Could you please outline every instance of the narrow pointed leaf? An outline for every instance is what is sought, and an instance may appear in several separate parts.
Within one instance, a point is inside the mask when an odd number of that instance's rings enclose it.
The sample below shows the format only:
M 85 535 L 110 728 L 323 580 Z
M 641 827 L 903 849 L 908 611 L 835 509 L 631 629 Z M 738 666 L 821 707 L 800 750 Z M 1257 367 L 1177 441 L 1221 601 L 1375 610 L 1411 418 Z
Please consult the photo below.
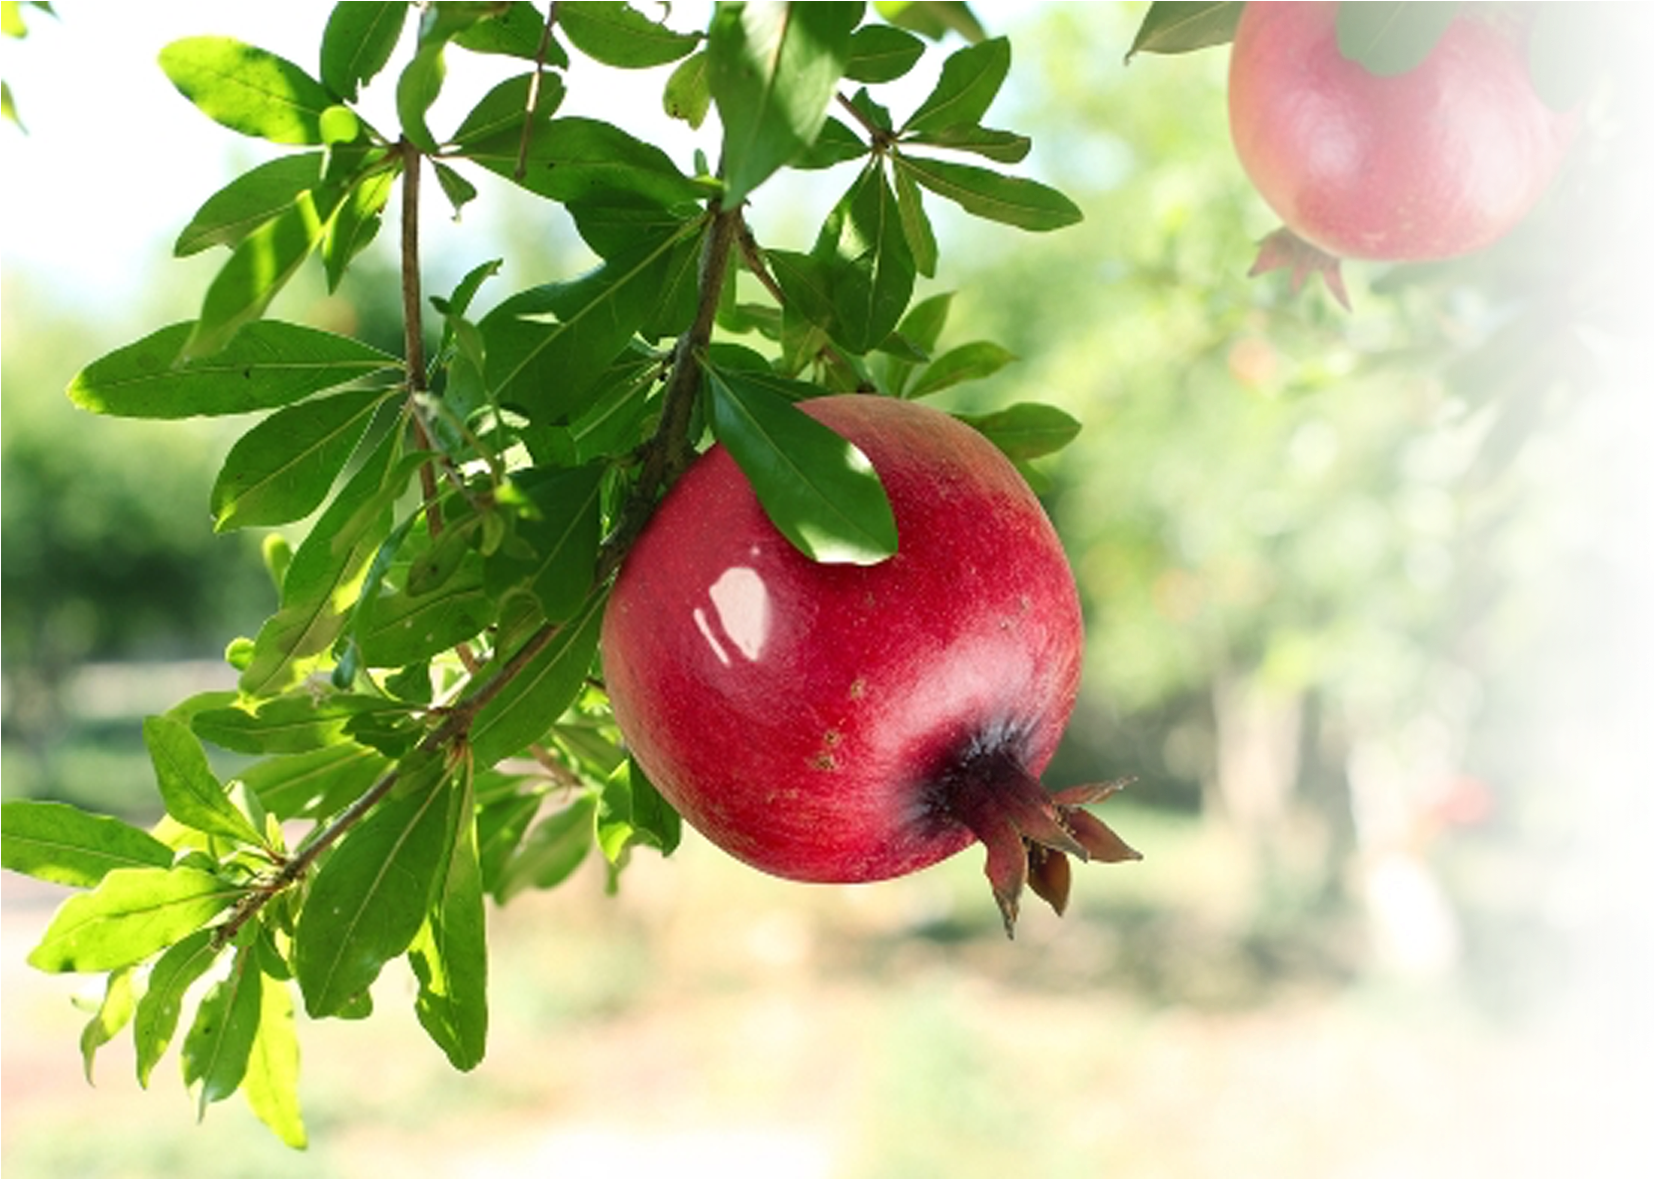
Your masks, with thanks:
M 425 152 L 435 153 L 440 146 L 426 124 L 426 115 L 439 96 L 446 77 L 446 67 L 443 54 L 444 40 L 429 40 L 423 42 L 413 58 L 399 75 L 396 93 L 397 113 L 405 136 Z
M 604 121 L 581 117 L 566 117 L 535 124 L 527 157 L 523 161 L 520 130 L 512 129 L 465 146 L 464 156 L 539 195 L 564 203 L 598 200 L 613 194 L 630 195 L 665 206 L 683 205 L 709 196 L 707 187 L 682 174 L 662 150 Z M 522 176 L 517 174 L 520 161 L 526 165 Z
M 248 1055 L 241 1088 L 250 1109 L 284 1144 L 293 1149 L 304 1149 L 308 1142 L 298 1097 L 299 1047 L 295 1025 L 295 1010 L 291 993 L 286 983 L 267 977 L 261 983 L 257 1029 Z
M 858 355 L 874 349 L 896 326 L 912 294 L 917 269 L 896 197 L 877 163 L 865 169 L 828 218 L 813 254 L 827 262 L 826 278 L 830 286 L 833 318 L 829 331 L 834 340 Z
M 497 903 L 504 904 L 527 889 L 553 889 L 572 875 L 588 854 L 595 840 L 594 819 L 599 801 L 594 793 L 588 792 L 578 796 L 565 808 L 549 816 L 534 827 L 502 870 L 494 895 Z
M 365 598 L 353 629 L 365 663 L 371 667 L 399 667 L 427 660 L 478 634 L 496 618 L 497 603 L 486 590 L 482 558 L 469 549 L 456 571 L 428 592 L 413 593 L 404 586 L 383 585 L 371 598 Z
M 1603 48 L 1608 29 L 1603 19 L 1603 7 L 1594 3 L 1560 3 L 1556 0 L 1543 0 L 1528 41 L 1528 68 L 1533 75 L 1533 87 L 1544 104 L 1554 111 L 1571 111 L 1588 93 L 1603 55 Z
M 1011 65 L 1011 46 L 1008 38 L 998 37 L 957 50 L 945 60 L 938 83 L 903 127 L 906 132 L 934 131 L 961 125 L 972 126 L 979 123 L 1001 88 Z
M 998 411 L 981 415 L 958 414 L 959 419 L 981 432 L 1013 460 L 1024 461 L 1051 454 L 1065 446 L 1077 436 L 1081 428 L 1078 422 L 1065 412 L 1053 406 L 1029 403 L 1019 403 Z
M 1079 222 L 1084 216 L 1076 205 L 1056 189 L 1026 178 L 1009 176 L 978 167 L 903 155 L 897 158 L 897 166 L 910 174 L 918 184 L 955 203 L 973 215 L 1034 231 L 1049 231 Z
M 697 129 L 702 125 L 711 105 L 708 58 L 705 52 L 698 52 L 683 60 L 669 77 L 663 91 L 662 106 L 667 116 L 687 122 L 691 128 Z
M 173 850 L 144 831 L 111 817 L 93 814 L 70 804 L 20 799 L 0 803 L 0 867 L 52 883 L 81 888 L 95 887 L 114 868 L 167 868 L 173 860 Z
M 505 136 L 516 135 L 520 138 L 525 118 L 539 123 L 550 119 L 565 95 L 565 87 L 560 75 L 548 72 L 543 74 L 522 74 L 499 83 L 482 98 L 463 119 L 453 137 L 453 141 L 462 148 Z M 530 111 L 530 96 L 535 103 Z
M 874 84 L 892 81 L 908 73 L 922 56 L 925 48 L 922 40 L 908 32 L 888 25 L 870 24 L 857 28 L 850 39 L 849 56 L 845 64 L 844 77 L 857 82 Z
M 858 448 L 771 391 L 746 380 L 741 372 L 710 372 L 712 432 L 744 471 L 772 523 L 805 555 L 818 562 L 871 565 L 893 555 L 897 546 L 896 526 L 886 494 L 868 459 Z
M 529 551 L 522 555 L 501 551 L 488 559 L 487 574 L 489 585 L 501 593 L 512 584 L 526 581 L 549 622 L 560 622 L 576 614 L 590 591 L 601 534 L 601 490 L 603 467 L 592 466 L 565 471 L 530 470 L 513 474 L 512 483 L 529 502 L 532 513 L 517 520 L 517 537 Z
M 154 767 L 160 793 L 168 814 L 186 826 L 210 834 L 222 836 L 242 844 L 257 846 L 263 843 L 262 835 L 233 803 L 212 771 L 199 740 L 185 723 L 165 716 L 151 716 L 143 722 L 143 737 Z
M 373 695 L 338 695 L 318 697 L 306 690 L 264 702 L 255 709 L 236 707 L 203 710 L 190 719 L 194 734 L 223 748 L 246 754 L 292 754 L 318 751 L 339 742 L 352 722 L 365 715 L 379 712 L 400 713 L 406 710 L 395 702 Z
M 117 1036 L 131 1020 L 135 1011 L 134 971 L 131 966 L 112 971 L 108 977 L 104 996 L 96 1012 L 83 1029 L 80 1040 L 84 1074 L 89 1085 L 94 1082 L 94 1062 L 98 1050 Z
M 337 1014 L 366 992 L 387 961 L 404 953 L 423 923 L 450 836 L 451 783 L 385 800 L 344 839 L 317 870 L 294 934 L 293 966 L 310 1016 L 319 1018 Z
M 596 652 L 605 595 L 593 593 L 582 611 L 560 627 L 550 641 L 477 716 L 471 728 L 471 747 L 478 770 L 485 769 L 539 740 L 574 701 L 584 685 Z
M 204 36 L 180 40 L 167 45 L 160 54 L 160 65 L 174 85 L 201 110 L 216 121 L 240 133 L 285 144 L 322 144 L 321 116 L 335 101 L 326 88 L 303 70 L 279 56 L 228 37 Z
M 306 152 L 281 157 L 255 167 L 238 177 L 209 198 L 197 211 L 174 245 L 174 256 L 185 257 L 216 245 L 235 246 L 261 225 L 288 210 L 302 194 L 315 187 L 321 181 L 323 156 L 318 152 Z
M 243 325 L 262 316 L 266 308 L 320 241 L 324 230 L 324 216 L 311 193 L 300 194 L 290 207 L 243 238 L 207 289 L 193 333 L 182 350 L 186 359 L 207 356 L 221 349 Z
M 211 504 L 216 531 L 286 523 L 306 517 L 322 503 L 388 393 L 381 390 L 355 390 L 279 410 L 239 439 L 228 454 L 212 489 Z
M 142 961 L 205 925 L 242 895 L 243 889 L 196 867 L 116 869 L 108 873 L 94 890 L 71 897 L 58 909 L 39 945 L 29 954 L 29 963 L 42 971 L 88 973 L 114 969 Z
M 198 1116 L 204 1116 L 207 1106 L 231 1095 L 242 1083 L 260 1023 L 264 977 L 249 950 L 239 950 L 228 975 L 213 986 L 204 997 L 184 1041 L 182 1055 L 184 1081 L 187 1088 L 200 1088 L 197 1097 Z
M 483 886 L 487 894 L 500 901 L 500 886 L 505 868 L 518 847 L 541 805 L 539 795 L 512 795 L 479 808 L 477 820 L 478 855 Z
M 485 1056 L 488 1024 L 486 922 L 474 803 L 470 791 L 465 790 L 459 808 L 461 824 L 440 892 L 425 924 L 410 949 L 410 963 L 420 986 L 414 1009 L 421 1024 L 457 1070 L 468 1071 L 476 1067 Z
M 181 353 L 196 327 L 192 321 L 171 325 L 94 361 L 75 377 L 66 391 L 71 400 L 84 409 L 113 416 L 164 419 L 237 414 L 279 407 L 400 364 L 398 358 L 348 337 L 290 323 L 265 321 L 248 324 L 226 347 L 211 356 L 185 362 Z
M 239 772 L 236 777 L 252 791 L 269 813 L 282 820 L 303 816 L 320 817 L 335 813 L 364 793 L 389 768 L 390 760 L 374 749 L 350 742 L 339 742 L 308 753 L 276 756 L 261 761 Z
M 383 221 L 383 211 L 401 170 L 398 166 L 378 169 L 361 178 L 349 191 L 339 204 L 325 228 L 321 245 L 321 253 L 327 276 L 329 292 L 336 290 L 348 265 L 377 235 Z M 439 178 L 444 165 L 437 164 Z
M 1232 42 L 1243 5 L 1239 2 L 1169 2 L 1158 0 L 1149 7 L 1125 57 L 1127 63 L 1138 52 L 1177 54 Z
M 202 929 L 178 942 L 161 954 L 151 970 L 145 991 L 137 1003 L 133 1022 L 137 1075 L 140 1085 L 147 1088 L 153 1069 L 171 1042 L 177 1027 L 187 991 L 211 967 L 218 954 L 212 929 Z
M 1030 138 L 1019 134 L 972 125 L 957 125 L 904 138 L 904 143 L 945 148 L 975 154 L 1003 163 L 1016 163 L 1026 158 L 1032 146 Z
M 1384 3 L 1340 4 L 1335 21 L 1338 49 L 1343 57 L 1380 76 L 1396 76 L 1415 68 L 1424 61 L 1458 13 L 1457 4 L 1413 4 L 1392 0 Z
M 332 93 L 345 100 L 354 100 L 361 85 L 367 83 L 387 65 L 400 37 L 409 5 L 405 3 L 352 3 L 335 3 L 324 30 L 320 55 L 321 80 Z
M 557 15 L 558 26 L 576 48 L 594 60 L 619 68 L 647 68 L 675 61 L 694 51 L 701 39 L 695 35 L 676 32 L 653 20 L 629 4 L 614 2 L 566 2 L 560 4 Z
M 934 232 L 923 206 L 921 194 L 911 176 L 899 168 L 895 175 L 895 193 L 901 229 L 917 272 L 927 277 L 934 277 L 939 259 L 939 251 Z
M 936 358 L 918 374 L 912 385 L 903 394 L 910 399 L 926 396 L 964 382 L 987 378 L 1017 359 L 1014 355 L 998 344 L 988 341 L 975 341 L 949 350 Z
M 836 3 L 722 4 L 715 11 L 708 38 L 709 84 L 724 127 L 722 162 L 727 204 L 739 203 L 762 182 L 816 140 L 849 54 L 851 33 L 861 16 L 862 4 Z

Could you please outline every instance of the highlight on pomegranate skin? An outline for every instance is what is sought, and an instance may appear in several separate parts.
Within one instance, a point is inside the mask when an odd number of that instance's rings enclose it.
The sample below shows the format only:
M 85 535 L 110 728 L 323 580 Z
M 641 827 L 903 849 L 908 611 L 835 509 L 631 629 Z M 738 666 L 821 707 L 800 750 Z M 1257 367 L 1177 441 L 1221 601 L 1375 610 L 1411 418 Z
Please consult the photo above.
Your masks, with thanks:
M 604 619 L 602 645 L 606 685 L 631 752 L 664 795 L 706 838 L 750 865 L 783 878 L 821 882 L 873 881 L 911 874 L 981 841 L 987 849 L 987 874 L 1009 935 L 1025 883 L 1061 913 L 1069 893 L 1069 857 L 1112 861 L 1139 857 L 1085 807 L 1115 792 L 1117 782 L 1048 793 L 1039 781 L 1075 705 L 1083 635 L 1076 585 L 1057 537 L 1035 496 L 1010 461 L 974 429 L 929 406 L 859 393 L 805 401 L 800 407 L 857 445 L 877 470 L 891 502 L 900 540 L 897 555 L 871 566 L 814 563 L 773 527 L 734 460 L 716 445 L 697 461 L 667 496 L 620 571 Z
M 1335 295 L 1348 306 L 1336 269 L 1339 258 L 1407 262 L 1446 259 L 1481 249 L 1508 233 L 1531 211 L 1550 185 L 1575 135 L 1576 112 L 1555 111 L 1538 96 L 1530 78 L 1527 47 L 1529 20 L 1512 5 L 1463 5 L 1418 66 L 1398 74 L 1379 75 L 1339 51 L 1336 3 L 1247 3 L 1236 28 L 1228 82 L 1229 123 L 1236 153 L 1255 187 L 1285 226 L 1265 240 L 1252 273 L 1289 268 L 1297 285 L 1311 273 L 1324 273 Z

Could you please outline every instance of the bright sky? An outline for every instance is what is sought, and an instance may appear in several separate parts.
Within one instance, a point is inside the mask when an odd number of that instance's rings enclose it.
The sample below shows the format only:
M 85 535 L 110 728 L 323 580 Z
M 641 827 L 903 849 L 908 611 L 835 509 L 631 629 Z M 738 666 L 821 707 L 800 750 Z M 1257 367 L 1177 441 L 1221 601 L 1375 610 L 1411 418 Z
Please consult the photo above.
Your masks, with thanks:
M 70 3 L 57 3 L 58 20 L 30 10 L 28 38 L 0 40 L 0 73 L 11 87 L 28 134 L 0 125 L 0 249 L 5 269 L 47 284 L 63 298 L 96 305 L 121 305 L 145 290 L 191 212 L 234 173 L 286 149 L 236 135 L 200 114 L 174 89 L 155 62 L 162 46 L 182 37 L 204 34 L 230 35 L 282 55 L 313 72 L 330 3 Z M 694 146 L 716 147 L 706 128 L 695 134 L 661 114 L 658 100 L 667 69 L 627 74 L 576 62 L 561 113 L 602 116 L 664 146 L 686 168 Z M 475 99 L 512 70 L 502 61 L 450 52 L 448 82 L 430 123 L 439 131 L 458 122 Z M 498 192 L 488 190 L 464 214 L 469 263 L 481 260 L 498 217 L 523 205 L 489 200 Z M 364 111 L 381 129 L 397 126 L 390 104 L 399 57 L 364 93 Z M 669 24 L 685 30 L 704 28 L 708 0 L 677 0 Z M 992 0 L 975 9 L 995 29 L 1013 24 L 1030 6 Z M 203 287 L 210 274 L 174 262 L 179 281 Z M 430 201 L 434 222 L 447 222 L 445 202 Z M 920 67 L 933 77 L 942 53 Z

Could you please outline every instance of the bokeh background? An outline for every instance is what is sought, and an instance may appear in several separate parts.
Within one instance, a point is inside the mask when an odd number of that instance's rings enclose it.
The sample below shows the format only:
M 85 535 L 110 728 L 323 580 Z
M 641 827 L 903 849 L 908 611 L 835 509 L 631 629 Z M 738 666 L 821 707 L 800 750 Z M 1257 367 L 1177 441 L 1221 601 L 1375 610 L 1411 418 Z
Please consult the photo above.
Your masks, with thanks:
M 1046 399 L 1083 421 L 1081 440 L 1046 466 L 1049 505 L 1078 573 L 1089 621 L 1085 692 L 1050 782 L 1136 777 L 1107 816 L 1147 857 L 1141 864 L 1080 870 L 1068 918 L 1030 911 L 1008 945 L 972 854 L 905 881 L 857 888 L 810 888 L 757 877 L 691 835 L 669 861 L 642 854 L 610 897 L 599 865 L 492 914 L 492 1034 L 488 1059 L 472 1076 L 453 1074 L 411 1018 L 412 979 L 388 970 L 372 1021 L 301 1027 L 309 1152 L 288 1153 L 234 1100 L 201 1123 L 167 1068 L 141 1093 L 121 1043 L 102 1051 L 93 1088 L 81 1074 L 76 981 L 34 974 L 23 961 L 61 895 L 9 874 L 0 893 L 0 1162 L 10 1177 L 87 1176 L 657 1173 L 784 1176 L 1401 1176 L 1649 1174 L 1654 1093 L 1651 634 L 1654 400 L 1647 294 L 1651 150 L 1646 17 L 1625 5 L 1579 53 L 1601 76 L 1569 167 L 1531 222 L 1479 257 L 1441 266 L 1346 266 L 1355 310 L 1244 273 L 1271 219 L 1228 147 L 1222 90 L 1227 49 L 1122 63 L 1143 4 L 977 4 L 989 29 L 1011 33 L 1017 61 L 993 121 L 1034 135 L 1030 171 L 1074 196 L 1087 221 L 1047 238 L 940 216 L 941 288 L 959 291 L 947 343 L 992 336 L 1023 358 L 995 379 L 947 394 L 954 409 Z M 212 536 L 206 494 L 240 423 L 152 424 L 89 418 L 61 395 L 85 362 L 194 310 L 214 260 L 170 260 L 170 241 L 200 200 L 267 150 L 210 125 L 170 89 L 153 58 L 174 37 L 219 31 L 311 63 L 327 4 L 64 4 L 0 52 L 27 134 L 1 127 L 3 632 L 3 796 L 64 799 L 143 822 L 158 812 L 138 724 L 192 690 L 234 682 L 218 654 L 274 606 L 251 539 Z M 487 179 L 461 225 L 429 209 L 430 290 L 499 255 L 513 291 L 578 265 L 577 242 L 542 206 Z M 387 245 L 330 297 L 314 274 L 283 295 L 274 314 L 397 344 L 396 286 Z M 568 108 L 694 147 L 657 112 L 652 73 L 613 84 L 576 72 Z M 766 245 L 807 243 L 838 182 L 814 176 L 760 195 L 752 216 Z M 486 86 L 455 69 L 444 111 Z M 674 23 L 694 28 L 705 6 L 678 5 Z

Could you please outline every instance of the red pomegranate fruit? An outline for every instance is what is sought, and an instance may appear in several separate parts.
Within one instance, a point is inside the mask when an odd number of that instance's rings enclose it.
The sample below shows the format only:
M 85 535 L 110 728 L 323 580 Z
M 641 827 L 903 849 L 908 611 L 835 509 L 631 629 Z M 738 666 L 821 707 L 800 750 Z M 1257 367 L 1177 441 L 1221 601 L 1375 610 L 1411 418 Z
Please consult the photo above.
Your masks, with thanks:
M 865 882 L 911 874 L 980 841 L 987 847 L 987 874 L 1010 935 L 1024 882 L 1061 913 L 1070 885 L 1066 855 L 1112 862 L 1138 856 L 1082 805 L 1104 800 L 1118 784 L 1081 786 L 1050 795 L 1038 781 L 1074 708 L 1083 629 L 1075 585 L 1058 538 L 1033 493 L 1009 461 L 981 434 L 933 407 L 871 395 L 841 395 L 802 402 L 802 409 L 855 444 L 873 464 L 888 494 L 898 529 L 899 552 L 874 566 L 813 563 L 773 527 L 733 458 L 718 445 L 699 458 L 667 496 L 621 568 L 603 621 L 602 648 L 606 686 L 630 751 L 664 795 L 706 838 L 759 870 L 803 882 Z
M 1309 273 L 1322 272 L 1335 296 L 1348 306 L 1337 265 L 1340 258 L 1402 262 L 1445 259 L 1483 248 L 1508 232 L 1526 216 L 1550 184 L 1573 137 L 1576 117 L 1545 105 L 1531 84 L 1527 50 L 1528 20 L 1512 5 L 1463 5 L 1419 66 L 1383 77 L 1340 53 L 1336 25 L 1338 3 L 1253 2 L 1245 5 L 1235 34 L 1228 81 L 1229 120 L 1234 147 L 1249 178 L 1286 227 L 1265 239 L 1253 274 L 1280 267 L 1292 268 L 1295 290 Z

